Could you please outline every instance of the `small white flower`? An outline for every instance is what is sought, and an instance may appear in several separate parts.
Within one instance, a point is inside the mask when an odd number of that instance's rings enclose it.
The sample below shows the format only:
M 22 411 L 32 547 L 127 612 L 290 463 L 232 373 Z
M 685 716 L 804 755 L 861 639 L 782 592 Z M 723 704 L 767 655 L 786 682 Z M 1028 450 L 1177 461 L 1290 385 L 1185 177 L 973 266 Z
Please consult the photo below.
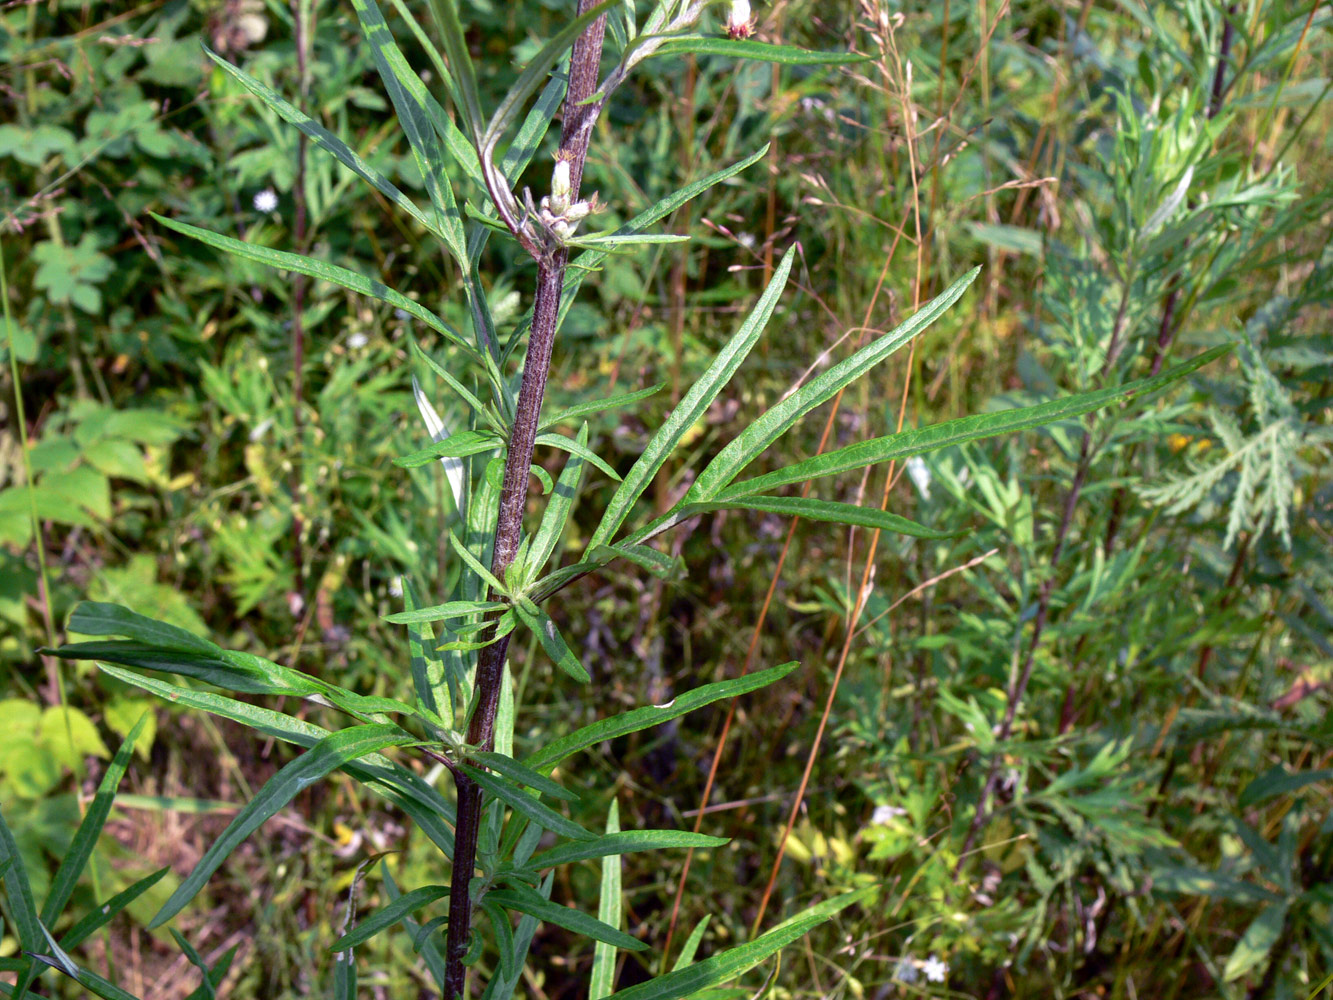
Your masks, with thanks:
M 755 25 L 751 15 L 751 8 L 749 0 L 732 0 L 728 15 L 726 28 L 728 36 L 734 39 L 741 39 L 748 38 L 753 34 Z
M 261 213 L 270 213 L 277 209 L 278 199 L 276 193 L 270 188 L 266 188 L 254 194 L 253 201 L 253 205 L 255 210 Z
M 547 205 L 552 213 L 556 215 L 563 215 L 569 207 L 572 190 L 571 166 L 569 158 L 562 154 L 557 154 L 553 171 L 550 197 Z
M 397 598 L 401 597 L 403 593 L 402 576 L 395 576 L 390 582 L 388 586 L 388 591 L 391 596 Z
M 757 239 L 755 235 L 749 232 L 742 231 L 736 235 L 737 242 L 744 248 L 751 251 L 757 244 Z
M 906 810 L 900 807 L 884 804 L 876 807 L 872 815 L 871 820 L 871 825 L 882 825 L 890 823 L 896 818 L 906 814 Z
M 368 342 L 368 337 L 365 333 L 357 332 L 348 336 L 347 341 L 348 348 L 352 350 L 358 350 L 366 346 Z
M 920 456 L 913 456 L 906 461 L 906 470 L 910 478 L 924 499 L 929 499 L 932 476 L 929 468 Z
M 921 967 L 926 979 L 930 982 L 940 983 L 944 982 L 948 972 L 948 965 L 932 953 Z

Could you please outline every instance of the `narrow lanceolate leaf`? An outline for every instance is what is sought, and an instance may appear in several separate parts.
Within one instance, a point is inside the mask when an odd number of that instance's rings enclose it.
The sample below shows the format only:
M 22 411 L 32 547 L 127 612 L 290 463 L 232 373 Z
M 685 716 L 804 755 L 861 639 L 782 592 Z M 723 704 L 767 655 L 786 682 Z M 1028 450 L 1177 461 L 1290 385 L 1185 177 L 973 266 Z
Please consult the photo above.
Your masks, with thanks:
M 282 768 L 260 790 L 253 800 L 242 809 L 151 921 L 150 929 L 158 927 L 177 914 L 200 890 L 209 878 L 241 842 L 287 804 L 302 790 L 348 762 L 390 746 L 400 746 L 415 742 L 415 737 L 393 725 L 374 724 L 354 727 L 329 735 L 304 754 Z
M 449 440 L 452 436 L 430 401 L 414 374 L 411 380 L 414 399 L 417 404 L 419 413 L 433 441 L 442 442 Z M 468 480 L 465 466 L 459 457 L 442 456 L 440 460 L 454 500 L 455 510 L 461 513 L 466 510 Z
M 281 251 L 236 239 L 149 212 L 156 221 L 169 228 L 213 247 L 280 270 L 290 271 L 335 284 L 357 293 L 378 299 L 404 311 L 464 350 L 475 360 L 479 358 L 475 348 L 464 338 L 423 306 L 378 281 L 342 267 L 299 254 Z
M 71 977 L 92 994 L 105 1000 L 140 1000 L 136 996 L 92 972 L 85 969 L 79 969 L 77 975 Z M 61 969 L 60 965 L 51 957 L 40 955 L 35 955 L 36 960 L 56 969 Z
M 652 980 L 612 994 L 618 1000 L 672 1000 L 693 995 L 698 991 L 729 981 L 762 962 L 847 907 L 863 900 L 878 890 L 877 886 L 863 889 L 841 895 L 816 905 L 750 942 Z
M 111 810 L 116 791 L 132 757 L 135 742 L 141 734 L 149 716 L 145 712 L 130 731 L 105 772 L 94 797 L 59 867 L 41 911 L 41 919 L 47 926 L 54 926 L 74 890 Z
M 553 553 L 566 526 L 574 499 L 580 486 L 584 462 L 577 452 L 571 452 L 547 504 L 537 533 L 533 536 L 528 562 L 533 573 L 539 573 Z M 576 440 L 580 447 L 587 448 L 588 428 L 586 422 L 581 428 Z
M 375 0 L 351 0 L 380 75 L 411 148 L 414 160 L 437 214 L 435 230 L 441 234 L 457 261 L 464 266 L 467 254 L 465 233 L 449 180 L 442 169 L 444 161 L 429 108 L 430 96 L 425 86 L 404 58 L 382 13 Z
M 586 402 L 572 406 L 542 420 L 538 430 L 543 430 L 602 411 L 619 408 L 647 398 L 661 390 L 665 386 L 666 382 L 659 382 L 644 389 Z
M 421 450 L 393 459 L 394 464 L 403 468 L 416 468 L 429 464 L 437 459 L 456 459 L 489 452 L 503 446 L 503 441 L 490 431 L 461 431 L 439 440 Z M 461 464 L 459 470 L 461 475 Z
M 8 911 L 18 933 L 19 942 L 23 950 L 31 953 L 40 951 L 45 939 L 27 874 L 15 839 L 0 810 L 0 862 L 10 862 L 3 877 L 7 895 Z
M 70 928 L 62 937 L 60 943 L 63 949 L 72 950 L 123 911 L 136 899 L 151 888 L 172 870 L 168 866 L 140 879 L 99 906 L 95 907 Z
M 383 616 L 384 621 L 397 624 L 412 624 L 468 617 L 476 614 L 502 609 L 508 605 L 504 602 L 470 601 L 454 601 L 439 605 L 412 609 Z
M 487 896 L 504 907 L 532 915 L 544 922 L 555 924 L 573 932 L 629 950 L 638 951 L 646 950 L 648 945 L 580 911 L 551 902 L 532 890 L 516 889 L 491 891 Z
M 901 516 L 870 507 L 863 507 L 852 504 L 797 497 L 760 497 L 756 498 L 728 500 L 710 503 L 694 503 L 685 505 L 681 513 L 691 514 L 724 509 L 747 509 L 772 513 L 815 521 L 837 523 L 871 528 L 926 539 L 942 539 L 956 537 L 960 532 L 931 529 Z
M 584 444 L 563 435 L 548 432 L 537 434 L 535 441 L 535 445 L 558 448 L 572 454 L 576 454 L 585 461 L 593 465 L 613 480 L 618 482 L 622 479 L 617 472 L 606 462 Z
M 657 577 L 668 577 L 677 571 L 681 561 L 646 545 L 629 544 L 622 542 L 614 545 L 601 545 L 588 552 L 588 560 L 599 563 L 608 563 L 618 559 L 625 559 Z
M 525 816 L 538 826 L 574 840 L 594 840 L 596 835 L 546 806 L 508 781 L 493 774 L 462 764 L 460 769 L 485 791 Z
M 830 398 L 839 390 L 864 374 L 919 334 L 954 303 L 974 280 L 980 269 L 975 268 L 894 330 L 874 341 L 841 362 L 826 370 L 763 414 L 719 453 L 700 475 L 687 494 L 686 502 L 712 500 L 756 457 L 806 413 Z
M 653 53 L 653 57 L 693 54 L 700 55 L 715 55 L 790 65 L 845 65 L 868 61 L 871 56 L 858 53 L 808 50 L 793 46 L 769 44 L 753 40 L 724 38 L 712 36 L 686 36 L 666 41 Z
M 298 128 L 318 146 L 326 150 L 347 168 L 372 185 L 397 206 L 409 214 L 425 228 L 443 238 L 445 234 L 436 227 L 433 220 L 379 171 L 364 160 L 346 144 L 269 88 L 206 47 L 205 52 L 221 68 L 262 100 L 281 117 Z
M 421 955 L 441 991 L 445 986 L 445 963 L 435 943 L 429 936 L 421 934 L 422 929 L 410 916 L 404 915 L 402 921 L 405 929 L 414 939 L 414 949 Z M 380 866 L 384 882 L 384 886 L 391 903 L 400 898 L 402 894 L 394 879 L 385 860 Z M 447 919 L 437 926 L 447 923 Z
M 714 499 L 725 501 L 891 460 L 897 460 L 980 439 L 1037 427 L 1076 417 L 1111 404 L 1161 389 L 1230 351 L 1230 344 L 1210 350 L 1159 375 L 1112 388 L 1072 396 L 1032 406 L 991 413 L 978 414 L 926 427 L 859 442 L 763 475 L 735 483 L 718 492 Z
M 673 967 L 673 971 L 685 968 L 692 964 L 696 955 L 709 922 L 711 918 L 711 914 L 706 914 L 696 925 L 687 939 L 677 960 Z
M 672 848 L 695 848 L 702 849 L 726 845 L 728 839 L 683 831 L 663 830 L 635 830 L 610 832 L 594 840 L 561 844 L 533 856 L 523 867 L 538 870 L 574 862 L 615 855 Z
M 560 669 L 581 683 L 588 683 L 591 679 L 585 668 L 569 647 L 552 619 L 539 609 L 529 609 L 516 604 L 513 609 L 525 626 L 537 637 L 543 648 Z
M 499 952 L 501 975 L 506 979 L 518 976 L 519 968 L 515 951 L 512 923 L 506 910 L 488 894 L 481 899 L 481 905 L 486 912 L 495 934 L 495 942 Z
M 606 925 L 620 930 L 622 918 L 622 866 L 619 852 L 611 852 L 603 860 L 599 902 L 598 919 Z M 614 990 L 615 946 L 609 943 L 600 941 L 595 946 L 593 963 L 590 976 L 589 1000 L 601 1000 Z M 618 800 L 613 797 L 608 814 L 605 836 L 598 840 L 603 841 L 613 838 L 620 833 Z
M 68 624 L 69 631 L 87 635 L 117 635 L 146 644 L 169 649 L 193 651 L 204 654 L 221 654 L 221 647 L 182 628 L 141 615 L 117 604 L 101 602 L 85 601 L 76 606 L 70 616 Z
M 529 768 L 503 753 L 475 751 L 470 754 L 471 758 L 510 780 L 544 794 L 567 801 L 575 802 L 579 800 L 579 796 L 546 776 Z
M 794 661 L 743 676 L 702 686 L 677 697 L 667 704 L 636 709 L 599 721 L 552 742 L 523 761 L 527 766 L 535 770 L 547 770 L 573 754 L 601 742 L 660 724 L 717 701 L 751 692 L 781 679 L 795 670 L 800 663 Z
M 446 57 L 449 63 L 450 79 L 460 115 L 463 120 L 468 137 L 475 147 L 479 146 L 484 125 L 479 98 L 476 74 L 458 15 L 455 0 L 430 0 L 430 8 L 441 36 Z
M 628 516 L 634 504 L 682 438 L 703 414 L 745 359 L 767 323 L 787 282 L 796 251 L 792 247 L 784 256 L 767 288 L 754 309 L 738 331 L 719 353 L 702 377 L 695 383 L 650 441 L 611 499 L 601 521 L 588 543 L 589 548 L 609 542 Z
M 432 885 L 422 887 L 400 895 L 387 905 L 379 909 L 370 917 L 359 922 L 357 926 L 337 939 L 328 948 L 333 951 L 344 951 L 359 945 L 420 909 L 450 894 L 450 887 L 446 885 Z
M 209 970 L 198 988 L 187 995 L 186 1000 L 208 1000 L 208 998 L 215 998 L 217 989 L 226 978 L 239 947 L 236 945 L 228 949 Z M 354 1000 L 354 996 L 349 996 L 344 1000 Z

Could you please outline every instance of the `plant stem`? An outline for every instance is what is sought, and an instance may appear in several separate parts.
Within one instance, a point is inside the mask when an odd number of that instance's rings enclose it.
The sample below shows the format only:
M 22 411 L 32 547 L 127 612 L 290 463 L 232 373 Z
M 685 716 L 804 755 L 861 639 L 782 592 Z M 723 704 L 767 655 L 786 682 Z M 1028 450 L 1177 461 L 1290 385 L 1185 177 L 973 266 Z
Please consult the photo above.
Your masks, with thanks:
M 533 316 L 516 413 L 509 440 L 495 532 L 491 571 L 500 581 L 513 561 L 521 539 L 531 463 L 557 327 L 569 252 L 562 246 L 539 255 Z M 468 953 L 473 905 L 469 887 L 475 869 L 477 842 L 481 816 L 481 789 L 461 772 L 454 771 L 457 799 L 453 870 L 447 936 L 445 993 L 447 1000 L 460 1000 L 465 996 L 466 974 L 463 959 Z M 596 92 L 606 18 L 600 17 L 587 28 L 573 46 L 560 152 L 571 159 L 572 200 L 578 197 L 591 129 L 597 106 L 583 103 Z M 494 746 L 495 724 L 509 640 L 505 636 L 480 650 L 476 675 L 477 704 L 468 729 L 468 744 L 489 752 Z M 579 15 L 594 5 L 590 0 L 579 0 Z
M 306 276 L 293 272 L 293 308 L 291 334 L 292 368 L 293 442 L 290 480 L 293 508 L 292 527 L 294 572 L 293 592 L 299 599 L 300 610 L 295 617 L 304 613 L 305 593 L 303 537 L 304 523 L 301 504 L 303 436 L 303 372 L 305 348 L 304 313 Z M 308 102 L 310 79 L 308 59 L 312 13 L 309 0 L 293 0 L 294 14 L 294 32 L 299 82 L 299 106 L 303 112 Z M 297 253 L 308 253 L 307 226 L 306 171 L 308 138 L 303 131 L 299 136 L 296 176 L 293 190 L 294 204 L 294 237 Z

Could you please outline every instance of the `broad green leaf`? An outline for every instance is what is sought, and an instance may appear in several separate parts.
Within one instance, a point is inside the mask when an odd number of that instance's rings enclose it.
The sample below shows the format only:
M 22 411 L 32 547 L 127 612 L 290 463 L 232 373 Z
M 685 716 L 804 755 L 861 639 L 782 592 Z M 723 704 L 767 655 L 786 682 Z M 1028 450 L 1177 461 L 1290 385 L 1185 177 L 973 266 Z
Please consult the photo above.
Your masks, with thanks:
M 479 751 L 472 751 L 469 755 L 471 759 L 478 761 L 497 773 L 521 785 L 562 800 L 575 802 L 579 800 L 579 796 L 542 774 L 529 768 L 503 753 Z
M 690 966 L 694 960 L 712 914 L 706 914 L 696 925 L 687 939 L 677 960 L 673 967 L 673 972 Z
M 395 726 L 375 724 L 350 728 L 327 736 L 307 752 L 278 771 L 236 816 L 225 830 L 209 848 L 191 873 L 181 884 L 150 923 L 150 929 L 160 926 L 183 909 L 236 847 L 305 788 L 342 766 L 361 757 L 390 746 L 400 746 L 415 742 L 414 737 Z
M 265 735 L 304 747 L 313 747 L 331 734 L 326 729 L 282 713 L 237 701 L 219 694 L 185 688 L 103 663 L 99 669 L 111 676 L 161 697 L 172 703 L 204 711 L 245 725 Z M 446 856 L 452 857 L 454 841 L 452 831 L 445 825 L 454 823 L 454 807 L 420 777 L 384 756 L 372 753 L 342 766 L 344 771 L 397 805 L 432 839 Z
M 703 471 L 686 495 L 686 502 L 712 500 L 756 457 L 806 413 L 830 398 L 840 389 L 857 379 L 923 331 L 959 298 L 979 273 L 980 268 L 974 268 L 894 330 L 884 335 L 820 374 L 760 416 L 743 432 L 722 449 Z
M 1237 805 L 1243 809 L 1282 795 L 1290 794 L 1310 784 L 1327 782 L 1333 779 L 1333 770 L 1328 769 L 1290 773 L 1283 765 L 1279 764 L 1249 782 L 1240 795 Z
M 504 441 L 489 431 L 459 431 L 418 451 L 393 459 L 394 464 L 403 468 L 417 468 L 431 463 L 440 458 L 461 458 L 493 451 L 504 446 Z
M 593 465 L 613 480 L 618 482 L 622 480 L 617 472 L 605 461 L 583 443 L 560 434 L 548 432 L 537 434 L 535 441 L 536 446 L 553 447 L 577 455 L 585 461 Z
M 544 430 L 562 423 L 607 410 L 619 408 L 649 397 L 662 389 L 666 383 L 660 382 L 641 390 L 589 401 L 569 407 L 541 421 L 538 430 Z
M 1226 962 L 1223 974 L 1224 982 L 1234 982 L 1267 958 L 1280 937 L 1287 918 L 1289 903 L 1285 901 L 1266 906 L 1250 923 Z
M 514 610 L 520 620 L 538 639 L 543 648 L 558 667 L 580 683 L 587 683 L 592 679 L 576 655 L 572 652 L 552 619 L 539 609 L 529 610 L 520 605 L 515 605 Z
M 816 905 L 748 943 L 649 981 L 612 994 L 617 1000 L 671 1000 L 692 995 L 699 991 L 731 980 L 762 962 L 848 906 L 866 899 L 879 890 L 874 886 L 843 894 Z
M 317 145 L 331 154 L 350 170 L 372 185 L 394 204 L 409 214 L 426 229 L 443 239 L 448 238 L 413 201 L 342 141 L 268 87 L 204 46 L 206 54 L 221 68 L 262 100 L 281 117 L 304 133 Z
M 577 452 L 571 452 L 544 512 L 537 532 L 533 537 L 527 561 L 533 575 L 541 571 L 554 551 L 567 524 L 571 508 L 582 478 L 583 461 Z M 588 437 L 588 425 L 583 423 L 576 441 L 581 448 L 586 448 Z
M 460 618 L 502 609 L 509 606 L 506 602 L 468 601 L 454 601 L 439 605 L 408 610 L 383 616 L 383 620 L 397 624 L 412 624 Z
M 121 892 L 113 896 L 103 904 L 96 906 L 69 929 L 62 937 L 60 943 L 63 949 L 72 950 L 123 911 L 140 896 L 149 890 L 172 870 L 168 865 L 138 880 Z
M 277 250 L 240 240 L 149 212 L 156 221 L 169 228 L 213 247 L 277 269 L 298 273 L 334 284 L 360 294 L 378 299 L 404 311 L 462 349 L 474 360 L 480 361 L 480 356 L 473 345 L 423 306 L 380 282 L 342 267 L 299 254 Z
M 761 497 L 686 504 L 681 513 L 689 514 L 726 509 L 749 509 L 822 522 L 831 522 L 872 528 L 920 538 L 939 539 L 957 537 L 958 531 L 942 531 L 928 528 L 904 517 L 871 507 L 863 507 L 853 504 L 798 497 Z
M 551 902 L 532 890 L 520 889 L 493 890 L 488 895 L 494 902 L 513 910 L 531 915 L 546 923 L 551 923 L 584 936 L 628 950 L 637 951 L 647 950 L 648 945 L 580 911 Z
M 690 389 L 650 441 L 613 496 L 588 543 L 589 549 L 610 541 L 629 514 L 634 504 L 682 438 L 703 414 L 742 363 L 764 329 L 786 284 L 795 255 L 793 247 L 784 256 L 767 288 L 743 325 L 719 353 L 707 370 Z
M 63 910 L 74 890 L 112 808 L 118 786 L 129 764 L 136 741 L 142 732 L 149 716 L 146 712 L 137 722 L 110 763 L 65 855 L 62 860 L 41 911 L 41 919 L 47 926 L 53 926 Z
M 662 830 L 636 830 L 620 832 L 618 829 L 594 840 L 561 844 L 533 856 L 524 867 L 535 870 L 606 856 L 672 848 L 706 848 L 723 846 L 730 840 L 684 831 Z
M 1115 402 L 1152 392 L 1164 387 L 1230 351 L 1230 344 L 1210 350 L 1157 376 L 1113 388 L 1095 391 L 1031 406 L 992 413 L 977 414 L 923 428 L 863 441 L 727 487 L 719 492 L 714 499 L 721 501 L 768 491 L 783 486 L 891 460 L 901 459 L 984 438 L 1041 426 L 1081 415 Z
M 792 46 L 770 44 L 750 39 L 734 39 L 711 36 L 683 36 L 665 41 L 652 55 L 653 57 L 694 54 L 699 55 L 715 55 L 790 65 L 848 65 L 867 61 L 873 56 L 846 52 L 827 52 L 807 50 Z
M 538 826 L 574 840 L 593 840 L 596 836 L 583 827 L 546 806 L 510 782 L 498 776 L 460 763 L 459 768 L 486 792 L 525 816 Z
M 418 910 L 450 894 L 450 887 L 446 885 L 429 885 L 399 895 L 387 905 L 377 910 L 370 918 L 362 920 L 351 930 L 340 937 L 328 947 L 333 951 L 345 951 L 363 943 Z
M 599 901 L 598 918 L 603 924 L 619 930 L 622 922 L 622 868 L 620 852 L 608 852 L 603 861 Z M 590 975 L 589 1000 L 601 1000 L 614 990 L 615 946 L 599 940 L 595 946 L 593 963 Z M 620 832 L 618 800 L 613 797 L 608 813 L 605 836 L 598 840 L 603 842 L 616 836 Z
M 575 753 L 604 741 L 654 726 L 720 700 L 748 693 L 784 678 L 800 665 L 796 660 L 788 663 L 758 671 L 739 677 L 702 686 L 677 697 L 667 704 L 636 709 L 599 721 L 549 743 L 523 762 L 533 770 L 547 770 Z

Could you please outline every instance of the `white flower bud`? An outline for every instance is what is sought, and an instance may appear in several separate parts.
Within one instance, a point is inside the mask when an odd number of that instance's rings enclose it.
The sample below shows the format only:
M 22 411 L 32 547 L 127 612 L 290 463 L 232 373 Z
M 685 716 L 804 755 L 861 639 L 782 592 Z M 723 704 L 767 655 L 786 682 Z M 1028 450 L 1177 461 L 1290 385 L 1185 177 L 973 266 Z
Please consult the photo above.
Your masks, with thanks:
M 751 8 L 749 0 L 731 0 L 730 9 L 728 15 L 726 29 L 729 37 L 735 39 L 749 38 L 753 34 L 755 25 L 751 15 Z
M 549 199 L 549 208 L 556 215 L 562 214 L 568 208 L 572 191 L 571 168 L 569 160 L 565 157 L 558 154 L 555 162 Z

